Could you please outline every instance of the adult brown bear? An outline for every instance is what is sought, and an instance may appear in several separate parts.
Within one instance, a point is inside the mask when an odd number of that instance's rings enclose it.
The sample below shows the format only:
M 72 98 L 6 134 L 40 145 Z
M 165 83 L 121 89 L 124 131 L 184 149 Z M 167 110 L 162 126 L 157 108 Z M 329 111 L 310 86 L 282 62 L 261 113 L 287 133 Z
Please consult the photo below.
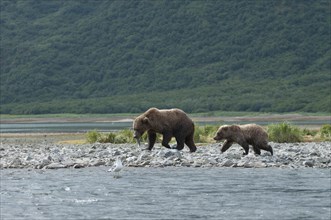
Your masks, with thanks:
M 261 126 L 254 124 L 247 124 L 245 125 L 224 125 L 219 128 L 214 139 L 218 141 L 223 139 L 227 140 L 223 144 L 221 151 L 224 152 L 235 142 L 242 146 L 245 151 L 244 155 L 247 155 L 249 151 L 249 145 L 253 145 L 253 149 L 256 154 L 260 155 L 261 153 L 260 149 L 268 151 L 273 155 L 273 151 L 272 147 L 268 143 L 268 135 Z
M 140 139 L 143 133 L 147 131 L 148 135 L 148 149 L 151 150 L 155 144 L 156 138 L 156 133 L 159 133 L 163 135 L 162 145 L 167 148 L 171 148 L 169 144 L 172 137 L 175 137 L 177 144 L 176 149 L 182 150 L 185 144 L 188 146 L 191 152 L 196 152 L 196 147 L 193 139 L 194 135 L 194 125 L 193 121 L 189 118 L 185 112 L 179 109 L 170 109 L 160 110 L 156 108 L 151 108 L 136 118 L 133 123 L 134 137 L 140 145 Z

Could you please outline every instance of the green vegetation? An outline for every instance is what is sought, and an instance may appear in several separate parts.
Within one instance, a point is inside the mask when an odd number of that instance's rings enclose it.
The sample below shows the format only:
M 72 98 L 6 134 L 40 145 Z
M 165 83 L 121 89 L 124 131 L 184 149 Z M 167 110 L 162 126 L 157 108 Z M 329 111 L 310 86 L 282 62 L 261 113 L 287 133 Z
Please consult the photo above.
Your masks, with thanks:
M 101 136 L 101 134 L 95 130 L 87 132 L 86 137 L 88 143 L 91 143 L 100 142 Z
M 97 1 L 65 0 L 50 1 L 34 0 L 1 0 L 1 27 L 0 114 L 101 113 L 140 113 L 153 106 L 160 108 L 178 107 L 190 113 L 218 111 L 275 112 L 331 112 L 331 92 L 330 59 L 331 55 L 330 34 L 330 0 L 302 1 L 218 0 L 193 1 L 189 0 L 101 0 Z
M 89 143 L 93 143 L 97 142 L 102 143 L 114 143 L 118 144 L 123 143 L 136 143 L 136 141 L 133 137 L 133 133 L 132 130 L 128 129 L 124 129 L 117 132 L 103 133 L 101 133 L 95 130 L 87 132 L 86 137 L 86 141 Z M 216 132 L 218 128 L 218 126 L 211 125 L 208 125 L 204 126 L 196 126 L 194 137 L 194 141 L 197 143 L 211 143 Z M 142 137 L 142 141 L 146 143 L 148 139 L 146 131 Z M 158 134 L 157 135 L 156 141 L 160 143 L 162 139 L 162 135 Z M 170 142 L 175 143 L 174 139 Z
M 280 143 L 289 143 L 309 141 L 331 141 L 331 125 L 324 125 L 318 130 L 301 129 L 287 122 L 282 123 L 267 125 L 267 130 L 269 137 L 269 141 Z M 136 141 L 133 137 L 133 132 L 129 129 L 125 129 L 117 132 L 110 132 L 109 134 L 105 134 L 97 132 L 96 130 L 87 132 L 86 139 L 88 143 L 93 143 L 97 142 L 102 143 L 114 143 L 118 144 L 123 143 L 135 143 Z M 214 125 L 207 125 L 203 126 L 196 126 L 195 128 L 194 139 L 195 143 L 214 143 L 213 137 L 214 137 L 219 127 Z M 147 134 L 146 131 L 142 137 L 143 142 L 147 142 Z M 157 142 L 161 143 L 162 136 L 159 134 L 157 134 Z M 172 140 L 173 144 L 175 141 L 173 138 Z
M 321 138 L 327 141 L 331 141 L 331 126 L 330 124 L 326 124 L 325 126 L 324 124 L 320 130 L 320 134 Z
M 87 142 L 89 143 L 93 143 L 97 142 L 102 143 L 113 143 L 117 144 L 126 143 L 134 143 L 137 141 L 133 138 L 133 134 L 131 130 L 129 129 L 125 129 L 118 132 L 111 132 L 107 134 L 101 133 L 95 130 L 87 132 L 86 137 Z M 142 138 L 146 140 L 146 136 Z
M 299 128 L 294 126 L 287 122 L 283 122 L 283 123 L 276 124 L 272 124 L 268 126 L 268 130 L 269 140 L 270 141 L 281 143 L 286 143 L 299 142 L 303 141 L 303 138 L 302 133 Z
M 213 138 L 215 135 L 219 127 L 220 126 L 210 125 L 207 125 L 203 126 L 197 126 L 195 127 L 194 138 L 195 143 L 210 143 L 214 141 Z

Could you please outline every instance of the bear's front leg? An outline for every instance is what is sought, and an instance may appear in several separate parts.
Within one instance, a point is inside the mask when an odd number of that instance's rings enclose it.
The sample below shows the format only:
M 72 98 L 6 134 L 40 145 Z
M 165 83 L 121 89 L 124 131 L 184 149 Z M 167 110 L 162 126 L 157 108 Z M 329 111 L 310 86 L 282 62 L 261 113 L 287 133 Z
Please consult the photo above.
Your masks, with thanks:
M 233 143 L 232 141 L 225 140 L 225 143 L 224 141 L 222 148 L 221 146 L 221 151 L 222 153 L 229 149 Z
M 238 144 L 244 148 L 245 152 L 244 151 L 243 155 L 248 155 L 249 151 L 249 144 L 245 141 L 241 141 L 243 142 L 238 142 Z
M 153 147 L 156 141 L 156 133 L 151 131 L 148 131 L 148 150 L 151 150 Z

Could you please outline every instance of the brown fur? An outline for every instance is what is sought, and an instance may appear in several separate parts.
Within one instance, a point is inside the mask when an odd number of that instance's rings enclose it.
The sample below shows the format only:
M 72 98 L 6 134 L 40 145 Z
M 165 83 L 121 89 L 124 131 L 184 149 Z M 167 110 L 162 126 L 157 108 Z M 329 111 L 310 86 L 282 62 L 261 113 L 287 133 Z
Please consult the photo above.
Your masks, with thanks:
M 225 139 L 226 140 L 223 145 L 221 149 L 222 152 L 225 152 L 234 142 L 237 143 L 243 147 L 245 151 L 244 155 L 247 155 L 249 150 L 249 145 L 252 145 L 255 153 L 260 155 L 261 151 L 259 150 L 262 149 L 268 151 L 273 155 L 273 151 L 272 147 L 268 143 L 268 135 L 261 126 L 254 124 L 248 124 L 244 125 L 227 125 L 221 126 L 218 130 L 214 139 L 219 140 Z
M 167 148 L 171 148 L 169 144 L 172 137 L 176 137 L 177 145 L 176 149 L 182 150 L 185 144 L 189 147 L 191 152 L 196 152 L 196 147 L 193 140 L 194 132 L 194 125 L 193 121 L 189 118 L 185 112 L 179 109 L 170 109 L 160 110 L 156 108 L 151 108 L 144 113 L 136 118 L 133 123 L 134 134 L 134 138 L 139 139 L 147 130 L 149 143 L 148 149 L 151 150 L 155 143 L 156 137 L 156 133 L 159 133 L 163 135 L 162 145 Z

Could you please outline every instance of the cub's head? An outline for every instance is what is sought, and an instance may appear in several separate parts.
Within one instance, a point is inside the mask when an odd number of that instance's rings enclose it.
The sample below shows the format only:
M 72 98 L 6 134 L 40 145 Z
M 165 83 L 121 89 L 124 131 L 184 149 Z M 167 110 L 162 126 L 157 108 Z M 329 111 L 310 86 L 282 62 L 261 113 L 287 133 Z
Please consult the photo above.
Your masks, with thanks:
M 233 136 L 236 132 L 240 131 L 240 130 L 239 126 L 235 125 L 224 125 L 220 127 L 217 132 L 214 138 L 213 139 L 217 141 L 221 141 L 220 140 L 229 138 Z

